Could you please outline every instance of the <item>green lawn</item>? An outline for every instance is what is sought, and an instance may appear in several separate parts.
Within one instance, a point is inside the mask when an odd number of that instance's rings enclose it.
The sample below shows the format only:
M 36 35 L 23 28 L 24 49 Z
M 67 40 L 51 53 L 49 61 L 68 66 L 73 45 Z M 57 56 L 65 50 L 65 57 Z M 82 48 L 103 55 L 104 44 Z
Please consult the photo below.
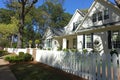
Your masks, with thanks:
M 14 64 L 10 65 L 10 67 L 12 71 L 15 75 L 17 79 L 18 80 L 83 80 L 81 78 L 74 76 L 70 74 L 69 74 L 57 69 L 55 69 L 46 65 L 39 63 L 21 63 L 19 64 Z

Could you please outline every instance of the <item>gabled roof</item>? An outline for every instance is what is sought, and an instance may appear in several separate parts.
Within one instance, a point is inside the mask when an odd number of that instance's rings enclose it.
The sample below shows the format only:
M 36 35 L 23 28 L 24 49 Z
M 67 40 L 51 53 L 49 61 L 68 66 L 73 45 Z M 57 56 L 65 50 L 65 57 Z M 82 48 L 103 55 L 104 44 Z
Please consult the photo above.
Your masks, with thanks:
M 72 17 L 67 25 L 69 25 L 72 21 L 76 15 L 76 13 L 78 13 L 83 17 L 86 15 L 81 11 L 78 9 L 76 9 L 76 10 Z
M 60 28 L 56 28 L 48 27 L 45 32 L 43 36 L 43 38 L 44 40 L 47 36 L 48 31 L 52 32 L 51 33 L 52 38 L 54 36 L 59 36 L 64 35 L 64 29 Z
M 80 9 L 78 10 L 82 12 L 82 14 L 84 14 L 84 16 L 88 13 L 88 9 Z
M 91 6 L 88 10 L 88 12 L 85 16 L 84 19 L 75 31 L 76 32 L 80 29 L 84 22 L 87 18 L 90 13 L 96 4 L 98 2 L 102 1 L 106 3 L 112 7 L 118 10 L 119 13 L 120 11 L 120 10 L 116 5 L 109 1 L 103 0 L 94 0 L 93 4 Z

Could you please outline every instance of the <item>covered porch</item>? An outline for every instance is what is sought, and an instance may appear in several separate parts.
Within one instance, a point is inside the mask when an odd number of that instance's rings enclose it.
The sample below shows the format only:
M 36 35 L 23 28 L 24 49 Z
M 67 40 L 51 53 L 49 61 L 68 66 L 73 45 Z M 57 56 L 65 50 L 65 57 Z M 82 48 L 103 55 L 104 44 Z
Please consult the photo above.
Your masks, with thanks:
M 67 35 L 59 36 L 53 37 L 59 42 L 59 46 L 62 48 L 60 49 L 77 49 L 77 35 L 75 34 L 71 34 Z

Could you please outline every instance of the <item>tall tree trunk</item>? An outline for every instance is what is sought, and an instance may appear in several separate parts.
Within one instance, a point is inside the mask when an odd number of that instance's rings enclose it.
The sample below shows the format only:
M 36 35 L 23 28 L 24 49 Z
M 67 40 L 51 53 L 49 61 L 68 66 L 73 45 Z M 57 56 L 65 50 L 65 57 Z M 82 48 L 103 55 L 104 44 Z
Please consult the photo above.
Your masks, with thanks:
M 20 11 L 19 14 L 19 21 L 20 19 L 19 26 L 18 37 L 17 48 L 22 48 L 23 46 L 23 38 L 24 30 L 23 32 L 24 28 L 25 24 L 24 26 L 25 21 L 25 17 L 30 10 L 33 6 L 38 0 L 32 0 L 30 3 L 29 1 L 31 0 L 19 0 L 18 1 L 21 5 Z M 26 5 L 29 3 L 29 6 L 30 7 L 26 8 Z
M 18 37 L 17 48 L 22 48 L 23 47 L 23 43 L 22 45 L 23 42 L 23 38 L 22 40 L 23 36 L 24 32 L 23 34 L 24 30 L 23 32 L 24 28 L 24 24 L 25 18 L 25 2 L 22 2 L 22 5 L 19 17 L 20 21 L 19 24 L 20 22 L 19 27 Z

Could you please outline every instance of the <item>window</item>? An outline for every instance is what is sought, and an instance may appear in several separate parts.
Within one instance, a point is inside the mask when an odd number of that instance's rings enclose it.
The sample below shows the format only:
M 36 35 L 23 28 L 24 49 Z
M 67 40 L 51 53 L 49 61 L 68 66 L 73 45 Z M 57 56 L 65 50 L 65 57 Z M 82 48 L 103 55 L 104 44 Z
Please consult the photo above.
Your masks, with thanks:
M 98 21 L 102 20 L 102 12 L 99 12 L 98 15 Z
M 47 47 L 52 47 L 52 40 L 51 39 L 47 39 Z
M 92 35 L 88 34 L 87 36 L 86 34 L 86 40 L 87 48 L 92 48 L 93 46 L 92 39 Z
M 120 32 L 118 31 L 114 31 L 112 34 L 112 47 L 115 48 L 120 48 Z
M 74 22 L 73 25 L 73 32 L 75 30 L 80 23 L 80 21 L 76 21 L 78 22 Z
M 93 14 L 92 19 L 93 22 L 96 22 L 97 20 L 97 14 L 95 14 L 97 13 Z
M 104 17 L 105 21 L 107 19 L 109 19 L 109 9 L 108 8 L 104 10 Z
M 76 49 L 77 47 L 77 39 L 75 37 L 73 40 L 73 49 Z

